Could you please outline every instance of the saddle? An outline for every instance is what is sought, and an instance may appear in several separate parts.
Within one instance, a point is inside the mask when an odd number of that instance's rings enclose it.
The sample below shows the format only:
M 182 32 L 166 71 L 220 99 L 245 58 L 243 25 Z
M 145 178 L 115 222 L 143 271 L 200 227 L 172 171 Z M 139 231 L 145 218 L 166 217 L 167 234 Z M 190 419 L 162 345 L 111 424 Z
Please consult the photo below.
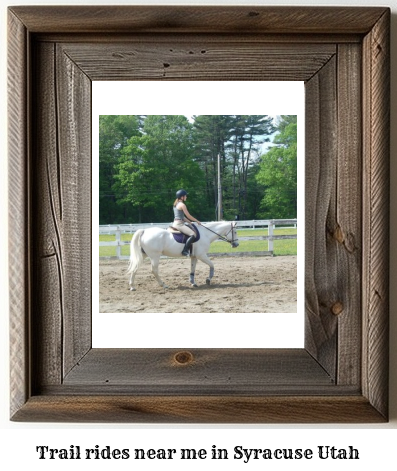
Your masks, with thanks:
M 167 231 L 170 232 L 173 236 L 175 241 L 184 245 L 189 236 L 186 235 L 182 233 L 176 228 L 172 226 L 168 226 Z M 197 242 L 200 238 L 200 233 L 195 225 L 191 224 L 187 224 L 188 227 L 192 229 L 195 233 L 196 238 L 194 242 Z

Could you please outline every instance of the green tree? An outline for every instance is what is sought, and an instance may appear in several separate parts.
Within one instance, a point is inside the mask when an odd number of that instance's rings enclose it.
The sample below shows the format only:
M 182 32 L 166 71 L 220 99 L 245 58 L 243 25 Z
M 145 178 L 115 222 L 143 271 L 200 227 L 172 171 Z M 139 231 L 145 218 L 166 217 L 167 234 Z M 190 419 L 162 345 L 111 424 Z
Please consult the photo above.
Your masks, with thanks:
M 249 183 L 253 174 L 252 170 L 258 162 L 260 150 L 262 144 L 269 141 L 269 136 L 274 132 L 273 121 L 271 117 L 266 115 L 236 115 L 232 117 L 231 130 L 231 137 L 228 146 L 232 171 L 231 174 L 233 193 L 233 206 L 242 219 L 255 215 L 250 213 L 248 203 L 250 194 Z
M 208 214 L 209 218 L 213 218 L 214 216 L 218 198 L 218 155 L 220 156 L 221 162 L 221 181 L 227 179 L 228 166 L 226 152 L 226 147 L 231 135 L 231 117 L 226 115 L 200 115 L 194 117 L 193 138 L 195 153 L 195 159 L 199 164 L 205 175 L 205 194 L 203 194 L 203 202 L 205 201 L 209 209 Z
M 168 221 L 173 217 L 171 207 L 177 189 L 184 188 L 189 192 L 189 210 L 201 220 L 215 219 L 218 200 L 218 154 L 220 158 L 223 215 L 224 219 L 233 219 L 237 213 L 242 218 L 257 218 L 259 209 L 264 212 L 263 190 L 272 187 L 256 174 L 263 171 L 259 161 L 262 145 L 275 130 L 270 116 L 262 115 L 195 115 L 193 124 L 183 115 L 149 115 L 144 116 L 100 116 L 100 223 L 147 222 L 159 222 Z M 287 123 L 281 118 L 278 129 L 280 136 Z M 276 142 L 275 146 L 283 147 L 281 143 Z
M 106 224 L 116 222 L 123 222 L 128 216 L 125 211 L 127 209 L 118 205 L 113 190 L 115 170 L 121 156 L 122 150 L 132 136 L 138 136 L 140 133 L 140 117 L 131 115 L 104 115 L 99 117 L 99 219 L 101 224 Z
M 257 187 L 252 171 L 259 158 L 260 145 L 269 140 L 269 136 L 274 130 L 271 117 L 264 115 L 195 115 L 194 130 L 195 156 L 205 174 L 206 180 L 206 200 L 213 209 L 212 216 L 218 201 L 218 154 L 220 158 L 220 177 L 222 186 L 224 218 L 229 219 L 238 214 L 243 218 L 252 211 L 255 205 L 250 205 L 254 198 L 249 198 L 249 188 L 251 184 Z
M 297 116 L 291 115 L 282 115 L 277 125 L 277 132 L 273 141 L 274 146 L 261 157 L 259 172 L 256 175 L 256 181 L 264 187 L 264 195 L 261 202 L 261 208 L 260 217 L 280 219 L 284 219 L 296 218 L 297 214 Z
M 122 150 L 122 155 L 116 168 L 115 183 L 113 187 L 118 198 L 119 204 L 132 206 L 138 210 L 138 222 L 165 222 L 172 219 L 172 204 L 175 198 L 175 192 L 181 188 L 198 188 L 204 184 L 204 176 L 199 166 L 193 159 L 192 126 L 186 117 L 181 115 L 150 115 L 145 118 L 141 136 L 133 136 Z M 199 201 L 193 198 L 189 207 L 193 214 L 198 214 Z

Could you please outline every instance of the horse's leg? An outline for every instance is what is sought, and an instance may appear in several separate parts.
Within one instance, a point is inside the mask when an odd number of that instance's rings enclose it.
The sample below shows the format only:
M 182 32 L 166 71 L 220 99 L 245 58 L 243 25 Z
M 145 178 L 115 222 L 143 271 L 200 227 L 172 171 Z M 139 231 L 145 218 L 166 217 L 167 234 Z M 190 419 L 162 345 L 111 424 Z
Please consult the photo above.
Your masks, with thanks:
M 210 268 L 209 276 L 206 280 L 206 284 L 209 286 L 214 275 L 214 265 L 207 255 L 205 254 L 204 254 L 200 256 L 197 256 L 198 259 L 207 264 Z
M 190 278 L 190 282 L 193 287 L 197 287 L 197 285 L 194 280 L 195 274 L 195 270 L 197 262 L 197 258 L 194 256 L 192 256 L 191 259 L 191 267 Z
M 168 288 L 168 287 L 161 279 L 159 275 L 158 271 L 160 256 L 156 256 L 156 257 L 151 258 L 151 269 L 153 274 L 160 285 L 161 286 L 164 288 Z

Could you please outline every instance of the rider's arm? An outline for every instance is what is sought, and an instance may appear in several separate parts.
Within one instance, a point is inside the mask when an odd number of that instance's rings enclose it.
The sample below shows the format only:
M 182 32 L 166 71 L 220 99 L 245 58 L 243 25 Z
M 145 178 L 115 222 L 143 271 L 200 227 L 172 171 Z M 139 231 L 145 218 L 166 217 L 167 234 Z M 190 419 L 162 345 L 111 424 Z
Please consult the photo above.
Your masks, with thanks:
M 188 221 L 194 221 L 198 223 L 199 224 L 201 224 L 199 220 L 195 218 L 191 215 L 190 214 L 185 204 L 183 203 L 179 203 L 179 209 L 182 209 Z

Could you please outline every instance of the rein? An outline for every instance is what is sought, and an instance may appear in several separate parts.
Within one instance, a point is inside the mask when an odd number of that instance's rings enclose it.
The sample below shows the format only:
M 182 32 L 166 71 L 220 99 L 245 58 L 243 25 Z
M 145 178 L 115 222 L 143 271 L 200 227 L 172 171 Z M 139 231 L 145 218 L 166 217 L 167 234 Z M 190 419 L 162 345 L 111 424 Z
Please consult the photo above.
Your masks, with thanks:
M 233 227 L 231 222 L 231 227 L 229 231 L 226 234 L 226 236 L 232 231 L 232 240 L 227 239 L 227 237 L 223 236 L 214 231 L 203 225 L 200 226 L 203 227 L 209 231 L 215 234 L 223 241 L 227 242 L 231 244 L 234 242 L 233 233 Z

